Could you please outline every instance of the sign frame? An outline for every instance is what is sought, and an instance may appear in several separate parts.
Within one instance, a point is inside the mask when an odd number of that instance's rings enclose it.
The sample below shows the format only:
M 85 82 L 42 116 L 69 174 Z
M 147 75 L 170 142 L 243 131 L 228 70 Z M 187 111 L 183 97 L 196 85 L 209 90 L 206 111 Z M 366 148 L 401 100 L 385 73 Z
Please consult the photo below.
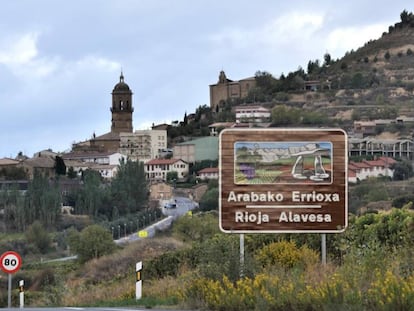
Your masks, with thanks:
M 222 130 L 219 137 L 219 225 L 222 232 L 227 233 L 339 233 L 345 231 L 348 225 L 348 134 L 341 128 L 231 128 Z M 302 173 L 293 172 L 302 166 Z M 306 164 L 298 163 L 305 160 Z
M 4 272 L 8 274 L 12 274 L 17 272 L 21 267 L 22 263 L 22 259 L 20 255 L 16 252 L 12 251 L 7 251 L 3 253 L 0 258 L 0 269 Z M 13 269 L 10 270 L 5 267 L 3 262 L 6 257 L 14 257 L 14 260 L 18 261 L 17 262 Z

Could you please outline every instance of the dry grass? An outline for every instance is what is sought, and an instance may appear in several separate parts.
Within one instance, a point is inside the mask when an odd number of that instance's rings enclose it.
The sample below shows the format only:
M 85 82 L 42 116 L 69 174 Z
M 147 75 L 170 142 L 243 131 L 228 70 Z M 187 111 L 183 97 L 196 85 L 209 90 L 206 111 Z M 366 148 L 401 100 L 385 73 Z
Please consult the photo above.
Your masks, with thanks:
M 141 240 L 131 244 L 113 254 L 88 262 L 68 279 L 65 284 L 65 292 L 62 298 L 62 305 L 85 305 L 93 303 L 97 301 L 113 300 L 127 298 L 135 294 L 135 266 L 137 262 L 143 261 L 143 271 L 145 268 L 145 261 L 156 257 L 166 252 L 173 251 L 184 247 L 183 243 L 171 237 L 161 237 L 148 240 Z M 148 286 L 151 292 L 157 291 L 161 294 L 166 293 L 172 281 L 167 279 L 157 284 L 153 283 Z

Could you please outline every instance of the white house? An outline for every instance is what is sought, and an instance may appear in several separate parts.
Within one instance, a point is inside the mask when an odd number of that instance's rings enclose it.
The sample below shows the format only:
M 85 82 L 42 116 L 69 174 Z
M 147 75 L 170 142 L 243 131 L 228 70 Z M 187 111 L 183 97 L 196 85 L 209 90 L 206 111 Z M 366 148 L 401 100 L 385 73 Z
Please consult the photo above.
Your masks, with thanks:
M 348 166 L 348 181 L 351 183 L 355 183 L 358 181 L 364 180 L 368 178 L 373 177 L 387 176 L 391 178 L 393 177 L 394 171 L 390 167 L 397 161 L 392 158 L 388 157 L 381 157 L 375 160 L 365 160 L 361 162 L 355 162 L 351 161 Z
M 83 153 L 81 152 L 77 153 L 68 153 L 63 155 L 64 162 L 68 170 L 71 166 L 75 172 L 79 175 L 84 171 L 88 169 L 94 170 L 100 173 L 103 178 L 110 179 L 114 177 L 117 173 L 119 164 L 121 159 L 126 160 L 126 157 L 120 153 L 116 152 L 116 153 L 111 152 L 101 153 Z
M 205 168 L 199 171 L 197 177 L 201 179 L 201 180 L 205 180 L 218 179 L 219 177 L 219 169 L 216 167 L 212 167 L 210 168 Z
M 238 106 L 233 109 L 235 109 L 236 123 L 247 123 L 245 122 L 254 123 L 260 123 L 269 122 L 271 117 L 271 111 L 268 109 L 259 105 L 241 105 L 243 106 Z
M 84 152 L 76 152 L 74 153 L 68 153 L 63 155 L 62 157 L 64 161 L 69 160 L 77 160 L 82 162 L 100 164 L 113 165 L 117 165 L 119 164 L 121 159 L 127 160 L 125 156 L 118 152 L 98 152 L 94 153 Z
M 181 159 L 163 159 L 159 158 L 155 159 L 149 161 L 144 164 L 146 175 L 148 180 L 157 181 L 161 180 L 166 181 L 168 172 L 177 172 L 178 179 L 184 179 L 189 173 L 189 164 Z

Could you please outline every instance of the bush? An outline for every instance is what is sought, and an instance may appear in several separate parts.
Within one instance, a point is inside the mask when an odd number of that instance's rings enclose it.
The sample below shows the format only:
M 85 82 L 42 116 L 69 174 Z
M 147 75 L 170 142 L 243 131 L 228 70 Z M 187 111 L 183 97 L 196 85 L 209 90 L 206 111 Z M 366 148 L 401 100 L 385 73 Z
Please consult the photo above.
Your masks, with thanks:
M 193 214 L 192 216 L 188 216 L 182 217 L 175 222 L 173 228 L 173 235 L 178 238 L 186 242 L 202 242 L 214 236 L 214 234 L 219 233 L 218 223 L 218 217 L 210 213 L 200 213 L 198 214 Z
M 48 232 L 44 227 L 39 221 L 35 221 L 32 225 L 29 226 L 25 234 L 27 241 L 32 244 L 43 254 L 47 252 L 49 248 L 51 243 L 51 239 Z
M 71 230 L 68 237 L 71 250 L 78 255 L 79 262 L 85 262 L 91 259 L 98 258 L 104 255 L 109 254 L 113 252 L 115 248 L 115 244 L 112 238 L 111 233 L 102 227 L 98 225 L 91 225 L 82 230 L 80 233 L 74 230 Z
M 258 251 L 255 258 L 264 268 L 268 267 L 275 266 L 281 267 L 286 269 L 298 266 L 306 266 L 318 262 L 318 254 L 314 251 L 309 249 L 306 245 L 301 247 L 302 248 L 297 248 L 294 242 L 284 241 L 279 241 L 281 242 L 276 242 L 263 247 L 263 248 Z
M 219 193 L 218 188 L 212 188 L 208 190 L 207 190 L 202 197 L 199 203 L 200 208 L 202 211 L 206 211 L 218 209 Z

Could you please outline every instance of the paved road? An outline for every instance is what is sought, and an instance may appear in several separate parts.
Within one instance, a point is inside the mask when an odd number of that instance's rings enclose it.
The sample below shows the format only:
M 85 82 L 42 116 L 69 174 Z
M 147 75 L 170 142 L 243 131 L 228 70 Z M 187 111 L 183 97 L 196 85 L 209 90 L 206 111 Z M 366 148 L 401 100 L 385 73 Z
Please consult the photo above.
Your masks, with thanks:
M 174 219 L 178 218 L 184 215 L 190 211 L 198 208 L 198 203 L 186 197 L 176 196 L 169 200 L 160 201 L 160 208 L 162 209 L 162 213 L 167 217 L 154 224 L 151 225 L 140 231 L 146 231 L 147 236 L 144 238 L 149 238 L 154 236 L 157 230 L 163 231 L 170 227 Z M 136 233 L 134 233 L 113 241 L 116 243 L 119 244 L 129 243 L 141 239 Z M 166 208 L 164 207 L 167 202 L 171 202 L 175 203 L 176 207 L 174 208 Z
M 189 211 L 194 209 L 198 207 L 198 203 L 197 203 L 190 199 L 186 197 L 174 197 L 173 199 L 166 201 L 162 201 L 161 203 L 161 207 L 164 215 L 169 216 L 177 217 L 181 216 L 185 214 Z M 175 202 L 176 206 L 176 208 L 166 208 L 164 207 L 166 202 Z
M 101 307 L 97 308 L 97 307 L 86 308 L 76 307 L 65 307 L 43 308 L 28 308 L 24 307 L 26 308 L 20 310 L 37 311 L 49 311 L 53 310 L 60 311 L 147 311 L 150 309 L 148 309 L 144 307 L 139 307 L 121 308 L 123 307 L 116 308 L 110 307 L 112 308 Z M 174 311 L 174 309 L 155 309 L 151 308 L 150 310 L 153 311 Z M 14 311 L 17 309 L 15 308 L 0 308 L 0 310 L 7 310 Z M 182 309 L 175 309 L 175 311 L 185 311 Z M 186 309 L 186 311 L 192 311 L 190 310 Z

